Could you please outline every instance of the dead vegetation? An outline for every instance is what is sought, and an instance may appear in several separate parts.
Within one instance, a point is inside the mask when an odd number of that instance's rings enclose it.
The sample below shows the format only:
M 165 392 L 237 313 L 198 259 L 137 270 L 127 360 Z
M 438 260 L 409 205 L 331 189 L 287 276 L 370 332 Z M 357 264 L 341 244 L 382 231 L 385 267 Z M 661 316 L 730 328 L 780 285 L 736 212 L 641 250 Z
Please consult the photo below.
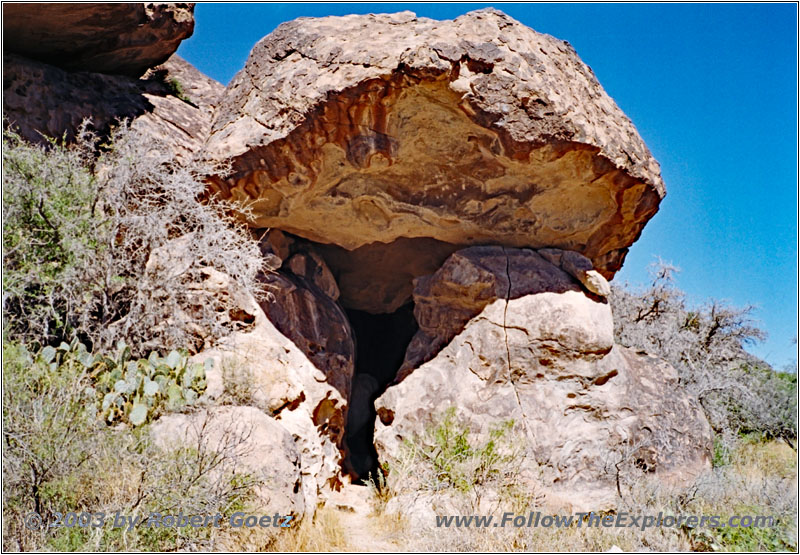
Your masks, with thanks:
M 96 350 L 109 350 L 123 339 L 138 357 L 154 350 L 165 352 L 179 347 L 194 351 L 242 324 L 235 297 L 217 282 L 221 271 L 235 288 L 258 297 L 262 291 L 256 276 L 264 267 L 258 246 L 241 224 L 247 209 L 211 198 L 201 202 L 205 190 L 204 175 L 225 170 L 198 163 L 179 164 L 171 150 L 122 123 L 102 145 L 83 125 L 77 144 L 67 147 L 54 141 L 46 148 L 29 144 L 10 131 L 3 133 L 3 169 L 4 324 L 9 338 L 44 345 L 78 337 Z

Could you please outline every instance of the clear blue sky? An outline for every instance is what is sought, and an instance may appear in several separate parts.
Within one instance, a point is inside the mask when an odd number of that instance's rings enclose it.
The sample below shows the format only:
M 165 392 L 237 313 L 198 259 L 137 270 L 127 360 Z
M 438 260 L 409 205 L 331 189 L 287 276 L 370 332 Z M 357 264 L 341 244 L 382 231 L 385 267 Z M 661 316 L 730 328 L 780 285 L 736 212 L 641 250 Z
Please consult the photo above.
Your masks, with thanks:
M 779 368 L 796 359 L 797 307 L 797 7 L 792 4 L 359 4 L 197 4 L 195 35 L 181 44 L 178 53 L 210 76 L 226 84 L 242 67 L 253 45 L 282 22 L 298 17 L 405 11 L 436 19 L 449 19 L 481 7 L 492 5 L 536 30 L 569 41 L 594 72 L 605 89 L 632 120 L 660 163 L 669 194 L 633 248 L 616 280 L 642 285 L 647 280 L 647 266 L 658 256 L 681 268 L 677 283 L 697 303 L 712 297 L 740 305 L 757 305 L 756 317 L 769 335 L 768 341 L 750 350 Z

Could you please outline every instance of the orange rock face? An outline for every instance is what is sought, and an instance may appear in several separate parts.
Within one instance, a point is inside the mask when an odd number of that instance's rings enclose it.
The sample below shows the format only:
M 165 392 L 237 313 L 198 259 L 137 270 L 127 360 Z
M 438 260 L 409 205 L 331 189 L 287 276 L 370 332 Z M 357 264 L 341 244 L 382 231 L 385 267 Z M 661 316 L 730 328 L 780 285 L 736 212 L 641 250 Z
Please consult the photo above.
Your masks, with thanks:
M 655 212 L 665 192 L 658 166 L 631 123 L 605 93 L 590 70 L 566 43 L 535 32 L 497 11 L 483 10 L 444 22 L 418 18 L 409 13 L 300 20 L 284 24 L 255 47 L 245 67 L 229 85 L 217 111 L 205 155 L 217 160 L 232 160 L 233 174 L 214 178 L 210 189 L 226 197 L 253 203 L 256 227 L 277 227 L 317 242 L 332 244 L 351 252 L 368 245 L 374 251 L 399 239 L 428 238 L 454 246 L 493 244 L 520 247 L 556 247 L 583 253 L 607 279 L 620 268 L 629 247 Z M 436 264 L 445 257 L 436 252 Z M 343 292 L 351 288 L 340 281 Z

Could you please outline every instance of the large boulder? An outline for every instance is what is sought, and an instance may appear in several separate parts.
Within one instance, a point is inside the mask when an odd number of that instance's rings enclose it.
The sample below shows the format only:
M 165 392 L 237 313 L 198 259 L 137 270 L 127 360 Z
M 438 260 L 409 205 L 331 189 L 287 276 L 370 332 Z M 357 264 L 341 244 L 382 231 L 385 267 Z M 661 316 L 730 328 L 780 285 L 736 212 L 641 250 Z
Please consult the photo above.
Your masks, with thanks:
M 563 264 L 561 260 L 575 261 L 582 266 L 591 265 L 590 261 L 578 253 L 556 249 L 543 249 L 537 252 L 527 249 L 506 249 L 502 247 L 474 247 L 454 253 L 434 274 L 415 279 L 414 300 L 414 313 L 419 329 L 412 339 L 406 351 L 405 359 L 398 373 L 399 378 L 433 357 L 459 333 L 471 319 L 479 315 L 487 304 L 497 299 L 514 299 L 538 293 L 580 293 L 582 284 L 590 293 L 597 293 L 593 289 L 606 289 L 608 285 L 604 278 L 592 270 L 577 272 L 573 264 Z M 602 325 L 596 325 L 596 329 L 605 333 L 601 342 L 609 348 L 612 340 L 608 333 L 610 314 L 602 303 L 587 306 L 602 309 Z M 578 305 L 574 314 L 568 308 L 561 311 L 569 318 L 586 318 L 588 323 L 592 321 L 587 314 L 580 311 Z M 543 325 L 553 317 L 542 312 L 540 316 Z M 573 324 L 576 329 L 583 328 L 583 323 Z M 592 276 L 595 280 L 590 283 L 586 276 Z M 589 348 L 596 350 L 599 346 L 592 344 Z
M 203 145 L 210 131 L 212 114 L 217 98 L 225 87 L 206 76 L 176 55 L 141 79 L 118 75 L 84 72 L 69 72 L 57 67 L 12 54 L 3 54 L 3 107 L 4 123 L 13 127 L 26 139 L 33 142 L 45 142 L 47 137 L 74 139 L 78 128 L 85 119 L 90 119 L 95 130 L 104 135 L 118 119 L 130 119 L 134 127 L 174 149 L 177 156 L 184 159 L 191 158 Z
M 164 62 L 176 51 L 181 41 L 191 36 L 194 28 L 193 4 L 183 3 L 10 3 L 3 6 L 4 51 L 16 53 L 73 71 L 83 71 L 140 76 L 148 69 Z
M 390 312 L 410 299 L 410 278 L 439 265 L 449 253 L 417 244 L 413 265 L 395 265 L 380 288 L 370 291 L 357 269 L 365 254 L 356 250 L 370 245 L 370 260 L 389 260 L 395 257 L 377 252 L 382 248 L 408 253 L 409 245 L 395 248 L 398 239 L 438 241 L 451 246 L 491 244 L 519 247 L 556 247 L 583 253 L 603 276 L 612 278 L 647 221 L 654 215 L 665 192 L 657 164 L 634 127 L 567 43 L 534 31 L 496 10 L 477 10 L 449 22 L 418 18 L 411 13 L 298 19 L 282 25 L 255 46 L 245 66 L 230 83 L 218 107 L 205 154 L 213 160 L 231 160 L 233 173 L 212 179 L 211 189 L 225 197 L 253 202 L 255 226 L 276 227 L 315 241 L 341 247 L 331 265 L 341 268 L 341 291 L 360 291 L 359 306 L 374 312 Z
M 301 456 L 300 465 L 303 481 L 303 495 L 307 507 L 315 507 L 320 495 L 339 485 L 345 448 L 344 438 L 351 384 L 355 362 L 354 342 L 346 316 L 325 287 L 336 284 L 327 278 L 329 271 L 315 263 L 313 252 L 292 253 L 277 246 L 282 234 L 273 234 L 272 241 L 265 241 L 264 250 L 278 251 L 278 267 L 284 261 L 301 274 L 287 270 L 274 270 L 263 276 L 268 295 L 261 303 L 239 291 L 229 291 L 239 300 L 242 313 L 254 315 L 251 327 L 219 339 L 214 347 L 203 350 L 193 358 L 199 362 L 210 359 L 215 362 L 207 374 L 208 385 L 203 401 L 213 405 L 223 403 L 254 407 L 273 417 L 291 433 Z
M 277 421 L 254 407 L 226 406 L 202 409 L 186 414 L 166 414 L 151 425 L 151 436 L 156 445 L 168 450 L 184 447 L 207 453 L 215 459 L 215 464 L 210 465 L 207 478 L 213 482 L 230 478 L 232 473 L 249 475 L 256 481 L 253 490 L 257 511 L 302 517 L 307 509 L 302 492 L 301 458 L 292 437 Z M 308 509 L 313 513 L 313 506 Z
M 691 480 L 710 465 L 711 431 L 697 401 L 680 387 L 675 369 L 665 363 L 614 344 L 611 309 L 603 297 L 592 294 L 577 279 L 548 260 L 554 251 L 545 251 L 545 257 L 532 250 L 497 247 L 473 247 L 455 253 L 436 274 L 418 280 L 414 292 L 420 329 L 408 352 L 402 375 L 376 402 L 375 444 L 381 461 L 392 464 L 403 456 L 404 442 L 419 439 L 448 407 L 455 407 L 456 414 L 475 435 L 488 435 L 492 426 L 511 419 L 527 448 L 527 455 L 541 472 L 539 478 L 554 503 L 567 499 L 572 507 L 596 510 L 613 505 L 617 492 L 616 473 L 621 463 L 629 463 L 673 481 Z

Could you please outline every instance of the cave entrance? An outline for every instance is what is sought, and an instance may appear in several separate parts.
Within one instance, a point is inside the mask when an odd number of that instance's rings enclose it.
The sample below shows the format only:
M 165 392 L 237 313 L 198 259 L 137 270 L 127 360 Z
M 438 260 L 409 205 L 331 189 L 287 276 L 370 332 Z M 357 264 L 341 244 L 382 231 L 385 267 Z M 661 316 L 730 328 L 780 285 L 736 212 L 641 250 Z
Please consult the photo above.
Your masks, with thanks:
M 351 395 L 346 428 L 346 443 L 348 456 L 345 467 L 356 479 L 367 480 L 370 473 L 376 473 L 378 466 L 377 454 L 373 442 L 375 414 L 374 402 L 394 379 L 404 359 L 406 349 L 418 327 L 413 312 L 413 301 L 390 313 L 376 314 L 354 309 L 346 309 L 356 345 L 356 367 L 351 389 Z

